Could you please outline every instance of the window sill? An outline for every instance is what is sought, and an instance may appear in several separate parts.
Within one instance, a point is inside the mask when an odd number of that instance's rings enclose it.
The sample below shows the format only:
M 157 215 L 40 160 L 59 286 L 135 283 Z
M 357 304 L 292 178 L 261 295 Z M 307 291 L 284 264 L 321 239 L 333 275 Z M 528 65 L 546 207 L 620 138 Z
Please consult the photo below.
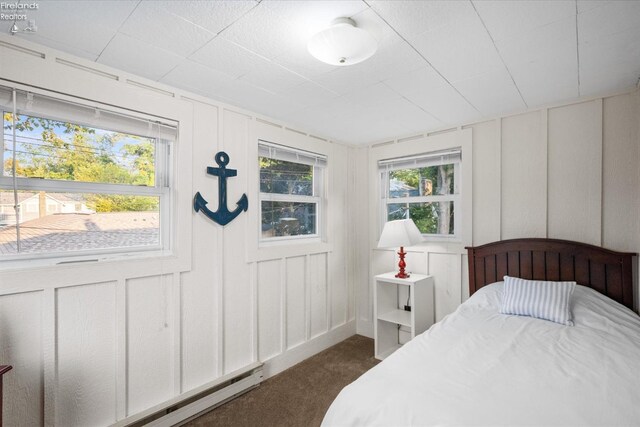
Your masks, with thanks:
M 152 250 L 146 250 L 118 253 L 79 254 L 74 256 L 46 256 L 34 258 L 17 258 L 0 261 L 0 272 L 5 272 L 52 268 L 61 267 L 88 266 L 107 263 L 155 259 L 171 259 L 176 258 L 171 250 L 167 250 L 154 249 Z

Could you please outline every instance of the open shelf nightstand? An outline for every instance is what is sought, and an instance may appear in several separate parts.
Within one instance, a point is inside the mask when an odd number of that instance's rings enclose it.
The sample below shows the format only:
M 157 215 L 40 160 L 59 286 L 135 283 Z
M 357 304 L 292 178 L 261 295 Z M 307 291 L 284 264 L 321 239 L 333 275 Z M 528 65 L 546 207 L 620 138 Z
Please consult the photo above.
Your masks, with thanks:
M 375 358 L 382 360 L 400 347 L 398 334 L 400 326 L 406 326 L 409 330 L 411 339 L 428 329 L 434 322 L 435 315 L 434 306 L 434 285 L 433 276 L 412 273 L 408 279 L 395 278 L 395 272 L 378 275 L 374 277 L 374 318 Z M 411 311 L 404 311 L 404 302 L 399 300 L 398 295 L 400 286 L 408 287 L 410 294 L 410 301 Z

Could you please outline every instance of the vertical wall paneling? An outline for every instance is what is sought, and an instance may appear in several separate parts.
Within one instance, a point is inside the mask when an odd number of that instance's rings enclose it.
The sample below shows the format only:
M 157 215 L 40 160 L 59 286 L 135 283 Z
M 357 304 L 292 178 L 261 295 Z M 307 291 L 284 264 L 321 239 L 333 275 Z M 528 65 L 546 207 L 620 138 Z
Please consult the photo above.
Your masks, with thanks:
M 349 256 L 347 252 L 350 226 L 349 210 L 350 204 L 348 198 L 349 187 L 348 182 L 348 171 L 349 163 L 348 148 L 332 144 L 333 157 L 332 157 L 330 189 L 333 201 L 328 226 L 334 230 L 344 230 L 334 235 L 335 243 L 332 251 L 328 255 L 327 271 L 328 283 L 328 307 L 329 328 L 332 329 L 345 323 L 348 315 L 349 296 L 347 290 L 347 264 Z
M 287 301 L 287 258 L 281 258 L 279 264 L 280 268 L 279 275 L 280 281 L 279 285 L 280 307 L 280 334 L 279 338 L 280 344 L 279 352 L 284 353 L 287 348 L 287 326 L 288 322 L 287 317 L 288 312 Z
M 183 334 L 182 309 L 182 294 L 181 277 L 180 273 L 176 272 L 172 274 L 171 280 L 172 298 L 171 296 L 172 306 L 172 313 L 171 317 L 173 324 L 172 348 L 173 350 L 172 356 L 173 384 L 173 394 L 178 395 L 182 393 L 182 342 L 181 338 Z
M 543 135 L 546 131 L 543 127 L 543 112 L 537 111 L 502 119 L 501 164 L 501 186 L 502 190 L 501 203 L 501 239 L 508 239 L 522 237 L 546 237 L 547 183 L 547 149 Z M 484 168 L 483 164 L 477 166 L 473 169 Z
M 42 330 L 45 319 L 43 311 L 43 291 L 0 296 L 0 359 L 3 364 L 13 365 L 13 370 L 3 377 L 5 390 L 11 390 L 10 394 L 5 392 L 3 396 L 3 410 L 4 424 L 9 426 L 24 425 L 41 425 L 43 419 L 42 384 Z
M 549 190 L 548 195 L 548 233 L 550 237 L 579 241 L 596 245 L 601 245 L 602 185 L 602 99 L 581 103 L 549 110 L 548 128 L 548 169 Z
M 116 415 L 119 420 L 127 416 L 127 338 L 128 329 L 127 322 L 127 292 L 125 279 L 119 279 L 116 284 L 116 343 L 117 347 L 116 372 Z
M 311 265 L 310 267 L 311 260 L 311 256 L 307 254 L 305 257 L 305 278 L 304 282 L 305 292 L 305 340 L 307 341 L 311 339 L 311 305 L 312 307 L 311 298 Z
M 116 414 L 116 324 L 113 314 L 116 309 L 116 282 L 104 283 L 57 289 L 57 313 L 58 325 L 57 358 L 56 425 L 105 425 L 115 422 Z
M 55 289 L 43 289 L 42 342 L 43 372 L 44 374 L 43 382 L 44 390 L 44 425 L 48 427 L 56 425 L 56 412 L 57 364 L 57 301 Z
M 310 319 L 310 337 L 311 339 L 327 331 L 328 322 L 327 315 L 327 283 L 326 270 L 327 254 L 315 254 L 309 256 L 309 262 L 308 266 L 309 272 L 309 288 L 308 286 L 310 307 L 309 315 Z
M 225 340 L 226 336 L 225 331 L 225 288 L 224 284 L 225 276 L 225 267 L 224 262 L 212 263 L 217 266 L 215 270 L 215 286 L 217 297 L 216 309 L 217 315 L 217 329 L 216 333 L 218 358 L 217 356 L 217 376 L 225 375 Z M 224 151 L 225 143 L 225 109 L 221 107 L 216 109 L 217 119 L 217 147 L 216 151 Z M 217 254 L 224 254 L 224 243 L 225 235 L 221 227 L 211 227 L 216 229 L 215 244 Z
M 373 335 L 373 325 L 371 321 L 372 309 L 372 297 L 370 280 L 372 256 L 370 252 L 364 249 L 370 247 L 372 239 L 369 234 L 372 227 L 370 225 L 376 215 L 370 215 L 370 205 L 369 196 L 373 190 L 373 186 L 370 181 L 369 160 L 369 149 L 359 148 L 351 149 L 354 167 L 352 176 L 350 198 L 353 211 L 351 218 L 351 229 L 354 230 L 353 236 L 354 244 L 350 245 L 353 261 L 350 265 L 353 272 L 352 276 L 356 294 L 355 299 L 355 316 L 358 327 L 358 333 L 370 336 Z
M 286 294 L 286 317 L 287 321 L 286 336 L 287 337 L 286 348 L 290 349 L 302 343 L 306 340 L 306 293 L 306 270 L 305 266 L 306 262 L 306 257 L 293 257 L 286 259 L 286 278 L 285 282 Z
M 499 119 L 473 125 L 473 140 L 472 151 L 474 165 L 483 165 L 473 169 L 473 245 L 479 245 L 495 241 L 500 239 L 501 217 L 501 120 Z
M 171 321 L 171 309 L 172 303 L 170 299 L 173 294 L 171 289 L 172 275 L 161 275 L 127 280 L 126 286 L 127 294 L 127 364 L 129 373 L 128 378 L 127 395 L 128 399 L 127 406 L 130 414 L 134 414 L 149 408 L 156 403 L 170 399 L 173 395 L 173 383 L 174 379 L 172 358 L 173 328 Z M 153 359 L 153 363 L 148 362 Z
M 253 319 L 251 311 L 251 293 L 249 271 L 245 257 L 246 234 L 249 227 L 246 213 L 243 213 L 221 229 L 224 236 L 223 251 L 224 267 L 223 280 L 224 298 L 224 374 L 228 373 L 241 368 L 251 363 L 252 355 L 252 333 Z M 240 168 L 238 175 L 227 180 L 227 186 L 228 206 L 233 208 L 247 188 L 247 173 L 243 167 L 246 163 L 249 140 L 251 117 L 225 109 L 223 115 L 224 150 L 230 157 L 229 168 Z
M 221 243 L 222 235 L 220 228 L 203 215 L 191 213 L 193 234 L 192 247 L 192 271 L 181 273 L 182 338 L 181 336 L 182 370 L 181 389 L 187 391 L 213 380 L 222 374 L 222 301 L 222 263 L 217 261 L 216 254 L 222 253 Z M 214 156 L 218 149 L 218 135 L 221 125 L 219 119 L 219 108 L 200 103 L 193 102 L 194 123 L 198 123 L 198 128 L 194 130 L 194 136 L 200 143 L 194 145 L 193 149 L 192 170 L 194 191 L 200 191 L 207 200 L 217 201 L 218 187 L 214 178 L 206 174 L 207 166 L 215 165 Z
M 256 361 L 261 360 L 259 356 L 259 347 L 261 338 L 259 332 L 259 299 L 258 295 L 259 289 L 259 270 L 257 262 L 251 262 L 249 266 L 251 281 L 251 311 L 257 315 L 252 316 L 251 339 L 252 345 L 252 361 Z
M 640 232 L 638 228 L 638 215 L 629 212 L 640 212 L 640 199 L 638 174 L 640 162 L 640 146 L 638 126 L 639 118 L 637 112 L 637 95 L 629 94 L 604 99 L 603 118 L 603 132 L 602 201 L 603 205 L 602 214 L 602 243 L 604 247 L 625 251 L 633 251 L 638 250 L 637 243 Z
M 463 254 L 460 259 L 461 263 L 461 275 L 462 279 L 461 284 L 461 293 L 462 299 L 461 297 L 462 302 L 466 301 L 469 297 L 469 281 L 468 260 L 468 256 L 465 254 Z
M 281 301 L 281 266 L 282 260 L 275 260 L 271 261 L 265 261 L 258 263 L 258 323 L 259 349 L 258 354 L 259 360 L 266 360 L 275 355 L 279 354 L 281 349 L 281 314 L 282 310 Z
M 357 283 L 361 268 L 358 261 L 357 232 L 355 228 L 356 222 L 356 215 L 360 214 L 358 207 L 355 203 L 357 186 L 356 185 L 356 175 L 355 171 L 358 157 L 354 148 L 350 147 L 346 149 L 348 160 L 346 186 L 346 207 L 347 231 L 346 252 L 347 260 L 345 264 L 345 272 L 347 292 L 347 303 L 346 322 L 355 319 L 356 307 L 356 292 L 355 287 L 349 285 Z
M 460 285 L 461 281 L 460 254 L 455 254 L 429 253 L 429 274 L 434 276 L 435 302 L 435 307 L 436 321 L 438 321 L 448 314 L 454 311 L 461 302 L 462 298 Z

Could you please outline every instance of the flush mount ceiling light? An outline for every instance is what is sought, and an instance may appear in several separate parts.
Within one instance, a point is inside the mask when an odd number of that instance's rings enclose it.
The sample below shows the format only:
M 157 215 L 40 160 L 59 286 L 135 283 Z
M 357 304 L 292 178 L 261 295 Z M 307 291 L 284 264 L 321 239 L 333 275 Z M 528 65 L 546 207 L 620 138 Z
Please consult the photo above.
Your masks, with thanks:
M 307 46 L 309 53 L 319 60 L 332 65 L 341 66 L 352 65 L 364 61 L 373 55 L 377 49 L 377 41 L 366 31 L 356 27 L 355 23 L 351 18 L 342 18 L 334 19 L 330 27 L 314 35 L 310 40 Z

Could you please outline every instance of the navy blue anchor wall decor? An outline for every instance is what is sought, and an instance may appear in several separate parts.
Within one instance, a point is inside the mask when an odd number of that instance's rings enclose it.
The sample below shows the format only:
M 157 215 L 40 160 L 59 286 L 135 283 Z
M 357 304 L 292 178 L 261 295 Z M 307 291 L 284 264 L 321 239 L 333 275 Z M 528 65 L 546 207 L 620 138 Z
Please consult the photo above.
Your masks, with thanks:
M 227 153 L 220 151 L 215 156 L 215 160 L 219 167 L 207 167 L 207 174 L 218 177 L 218 185 L 219 193 L 218 210 L 212 211 L 206 207 L 208 203 L 198 191 L 195 195 L 193 202 L 194 210 L 197 212 L 202 211 L 206 216 L 220 225 L 224 226 L 233 220 L 243 211 L 247 211 L 248 207 L 248 198 L 244 193 L 237 203 L 237 208 L 230 212 L 227 206 L 227 178 L 237 176 L 237 170 L 233 169 L 227 169 L 226 167 L 230 159 Z

